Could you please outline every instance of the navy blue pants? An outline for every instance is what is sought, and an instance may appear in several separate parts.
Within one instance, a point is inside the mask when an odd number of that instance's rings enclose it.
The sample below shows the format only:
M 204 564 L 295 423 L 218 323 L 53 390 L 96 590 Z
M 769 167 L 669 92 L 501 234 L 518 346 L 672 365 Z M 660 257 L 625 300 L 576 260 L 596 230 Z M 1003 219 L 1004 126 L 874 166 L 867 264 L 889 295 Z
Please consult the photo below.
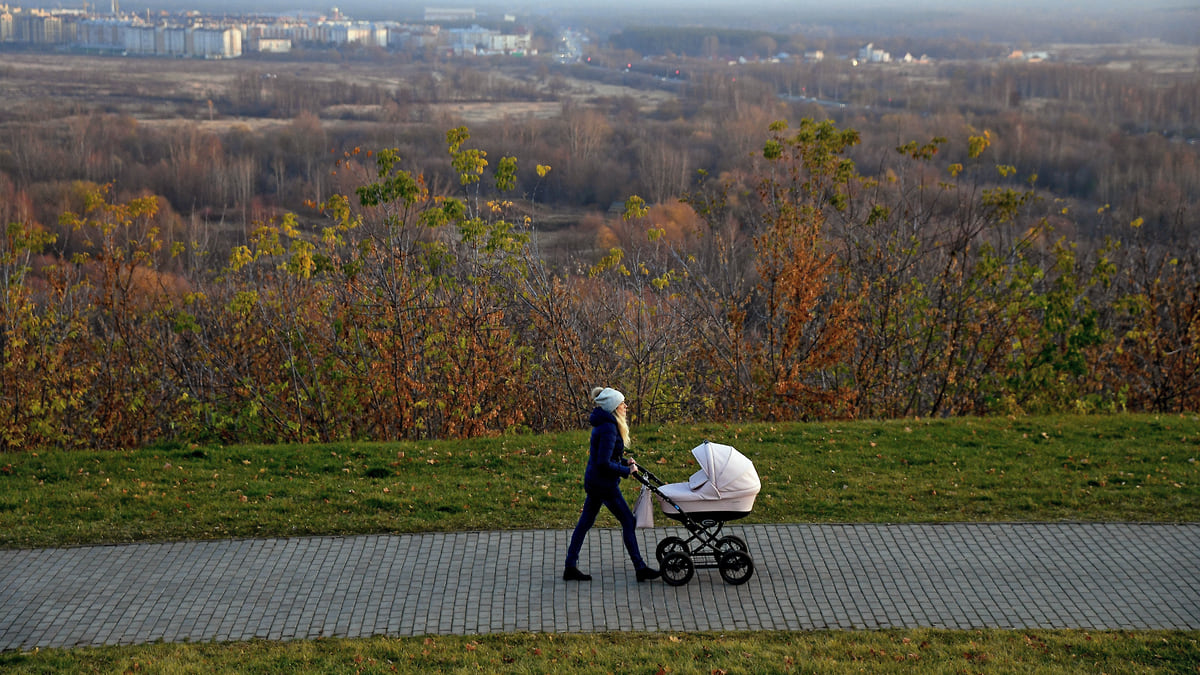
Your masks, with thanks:
M 635 535 L 636 529 L 636 519 L 616 483 L 610 487 L 588 485 L 585 483 L 586 496 L 578 522 L 573 532 L 567 554 L 565 567 L 577 567 L 580 553 L 585 536 L 593 525 L 602 505 L 606 507 L 616 516 L 622 527 L 622 539 L 636 570 L 647 566 L 640 554 L 638 543 Z

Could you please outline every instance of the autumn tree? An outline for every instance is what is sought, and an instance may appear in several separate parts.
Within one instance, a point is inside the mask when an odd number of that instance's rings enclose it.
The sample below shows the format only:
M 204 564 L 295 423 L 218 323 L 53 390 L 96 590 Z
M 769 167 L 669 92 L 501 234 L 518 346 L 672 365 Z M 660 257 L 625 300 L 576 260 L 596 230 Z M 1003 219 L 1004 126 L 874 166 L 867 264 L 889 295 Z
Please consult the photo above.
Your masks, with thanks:
M 707 221 L 713 249 L 720 256 L 712 262 L 726 269 L 696 283 L 694 324 L 701 334 L 695 344 L 695 362 L 707 364 L 707 378 L 716 391 L 710 393 L 709 405 L 719 416 L 794 419 L 823 414 L 845 414 L 850 406 L 849 392 L 836 385 L 836 373 L 847 361 L 853 333 L 852 304 L 837 296 L 834 260 L 825 231 L 826 209 L 842 207 L 854 172 L 841 153 L 858 139 L 854 132 L 837 130 L 831 123 L 804 120 L 793 134 L 783 122 L 771 126 L 772 133 L 763 150 L 754 199 L 737 204 L 727 186 L 715 192 L 696 192 L 687 199 Z M 742 232 L 753 245 L 753 268 L 729 275 L 739 265 L 733 253 Z

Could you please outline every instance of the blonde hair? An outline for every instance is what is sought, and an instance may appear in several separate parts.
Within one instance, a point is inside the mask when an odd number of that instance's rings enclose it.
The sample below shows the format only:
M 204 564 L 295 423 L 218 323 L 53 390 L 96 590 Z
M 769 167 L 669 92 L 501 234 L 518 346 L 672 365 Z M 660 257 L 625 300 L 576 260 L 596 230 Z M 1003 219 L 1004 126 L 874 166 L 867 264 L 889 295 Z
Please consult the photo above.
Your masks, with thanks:
M 615 419 L 616 417 L 617 426 L 625 448 L 627 449 L 631 447 L 631 442 L 629 426 L 627 420 L 627 413 L 622 411 L 614 414 Z
M 631 439 L 626 411 L 618 412 L 614 411 L 613 415 L 615 417 L 619 433 L 625 448 L 631 448 Z M 596 399 L 605 388 L 596 386 L 590 392 L 590 397 L 594 404 Z

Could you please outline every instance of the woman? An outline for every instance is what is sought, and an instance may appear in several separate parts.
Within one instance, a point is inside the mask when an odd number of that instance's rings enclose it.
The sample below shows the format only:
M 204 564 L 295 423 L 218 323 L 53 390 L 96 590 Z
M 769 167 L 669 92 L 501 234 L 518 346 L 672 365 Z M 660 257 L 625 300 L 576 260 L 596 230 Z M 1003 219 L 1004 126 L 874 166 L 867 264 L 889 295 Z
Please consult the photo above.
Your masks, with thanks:
M 596 387 L 590 392 L 595 406 L 590 417 L 592 427 L 589 458 L 584 476 L 585 500 L 580 517 L 572 535 L 567 554 L 563 579 L 569 581 L 589 581 L 591 576 L 580 571 L 577 566 L 584 538 L 593 525 L 601 507 L 606 506 L 616 517 L 622 526 L 622 538 L 636 571 L 636 577 L 639 582 L 657 578 L 661 572 L 648 566 L 641 557 L 635 533 L 636 520 L 620 490 L 619 481 L 638 470 L 635 461 L 623 457 L 624 450 L 629 446 L 629 432 L 627 420 L 627 406 L 622 393 L 614 389 Z

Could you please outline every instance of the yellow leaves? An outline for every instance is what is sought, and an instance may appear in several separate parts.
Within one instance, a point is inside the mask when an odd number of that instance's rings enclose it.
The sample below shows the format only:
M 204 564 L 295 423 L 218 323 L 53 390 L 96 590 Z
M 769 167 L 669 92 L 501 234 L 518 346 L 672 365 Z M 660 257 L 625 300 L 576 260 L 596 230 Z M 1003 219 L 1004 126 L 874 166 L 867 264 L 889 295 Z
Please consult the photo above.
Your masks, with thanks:
M 641 197 L 635 195 L 629 197 L 625 203 L 625 209 L 623 213 L 624 220 L 628 221 L 646 216 L 648 212 L 648 208 L 645 202 Z
M 489 163 L 486 159 L 486 152 L 478 149 L 460 151 L 453 155 L 452 165 L 459 175 L 460 184 L 467 185 L 478 182 Z
M 968 156 L 973 159 L 978 158 L 990 145 L 990 132 L 985 130 L 981 136 L 971 136 L 968 140 Z
M 551 170 L 551 166 L 538 164 L 536 167 L 536 172 L 538 176 L 544 178 Z
M 296 240 L 291 243 L 289 259 L 280 266 L 294 276 L 305 279 L 310 278 L 316 266 L 314 255 L 315 246 L 307 241 Z
M 908 155 L 914 159 L 925 160 L 930 160 L 938 153 L 940 145 L 947 140 L 943 137 L 934 137 L 931 141 L 923 145 L 919 145 L 915 140 L 896 148 L 897 152 Z
M 238 271 L 253 261 L 253 255 L 248 247 L 243 245 L 234 247 L 229 256 L 229 266 L 232 271 Z
M 305 204 L 310 208 L 319 209 L 336 222 L 335 228 L 339 231 L 349 231 L 361 224 L 360 217 L 352 216 L 349 199 L 346 195 L 334 194 L 323 203 L 317 204 L 310 201 Z
M 324 246 L 331 248 L 341 244 L 343 240 L 337 228 L 324 228 L 322 231 L 321 241 Z
M 285 236 L 292 238 L 300 236 L 300 232 L 297 228 L 296 220 L 294 214 L 288 214 L 282 221 L 279 227 L 279 232 Z
M 963 165 L 960 163 L 952 163 L 948 168 L 949 173 L 953 177 L 957 177 L 963 170 Z
M 589 269 L 589 277 L 594 277 L 604 272 L 615 268 L 619 268 L 623 269 L 621 262 L 624 256 L 624 250 L 618 247 L 614 247 L 609 250 L 609 253 Z
M 249 315 L 258 302 L 259 298 L 257 291 L 240 291 L 234 297 L 229 306 L 229 311 L 233 314 L 245 317 Z

